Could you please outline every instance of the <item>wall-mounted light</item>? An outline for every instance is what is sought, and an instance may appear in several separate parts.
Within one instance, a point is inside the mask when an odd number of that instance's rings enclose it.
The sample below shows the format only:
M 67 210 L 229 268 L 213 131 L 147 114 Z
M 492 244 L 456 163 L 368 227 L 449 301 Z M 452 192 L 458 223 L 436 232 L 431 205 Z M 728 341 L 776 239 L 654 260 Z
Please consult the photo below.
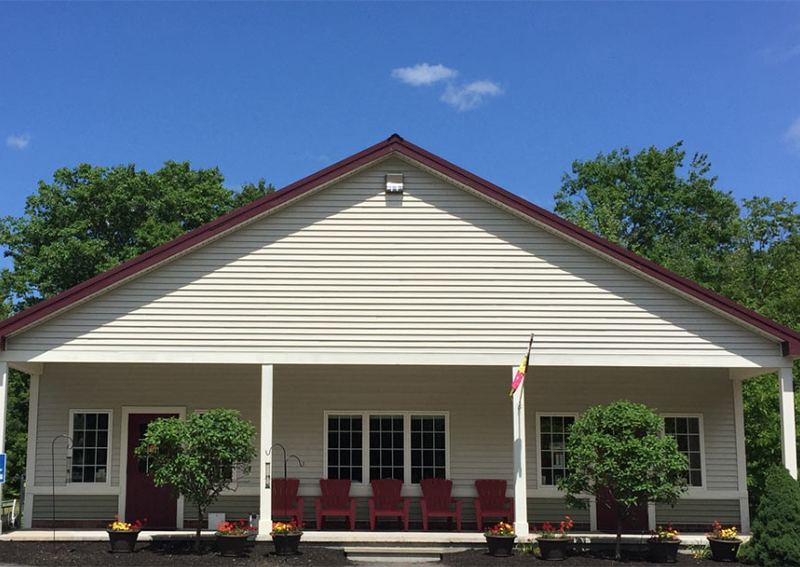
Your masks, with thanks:
M 403 193 L 404 186 L 403 173 L 386 173 L 386 182 L 385 191 L 387 194 L 392 193 Z

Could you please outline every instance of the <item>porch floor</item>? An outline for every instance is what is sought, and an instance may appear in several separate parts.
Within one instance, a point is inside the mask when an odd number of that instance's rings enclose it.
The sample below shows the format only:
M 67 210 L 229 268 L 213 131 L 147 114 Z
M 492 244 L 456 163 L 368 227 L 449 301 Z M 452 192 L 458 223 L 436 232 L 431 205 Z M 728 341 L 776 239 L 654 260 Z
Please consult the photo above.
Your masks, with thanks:
M 329 544 L 334 547 L 356 544 L 401 544 L 424 545 L 439 544 L 462 545 L 480 545 L 486 543 L 483 534 L 476 532 L 452 532 L 354 531 L 320 531 L 310 530 L 303 533 L 303 541 L 308 543 Z M 88 529 L 84 530 L 58 529 L 54 530 L 34 529 L 14 530 L 0 535 L 0 541 L 108 541 L 108 536 L 105 530 Z M 171 530 L 167 531 L 149 530 L 140 534 L 139 541 L 149 541 L 156 539 L 189 538 L 195 535 L 194 530 Z M 574 538 L 584 543 L 612 542 L 615 536 L 610 533 L 572 533 Z M 705 534 L 692 534 L 682 533 L 680 537 L 684 545 L 705 545 L 707 542 Z M 622 535 L 623 543 L 645 543 L 650 535 Z M 203 530 L 203 537 L 213 537 L 214 530 Z M 271 539 L 269 535 L 258 535 L 257 540 L 262 541 Z M 742 538 L 749 539 L 749 535 Z

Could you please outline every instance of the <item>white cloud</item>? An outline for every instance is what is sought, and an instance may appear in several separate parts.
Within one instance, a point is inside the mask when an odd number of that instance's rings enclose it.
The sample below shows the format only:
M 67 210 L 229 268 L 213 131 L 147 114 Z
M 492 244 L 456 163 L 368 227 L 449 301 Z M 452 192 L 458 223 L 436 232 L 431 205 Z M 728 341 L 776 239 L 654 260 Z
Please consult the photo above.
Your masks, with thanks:
M 800 117 L 798 117 L 791 125 L 784 135 L 784 139 L 787 141 L 794 151 L 800 152 Z
M 6 145 L 12 148 L 23 150 L 30 144 L 31 137 L 28 133 L 23 135 L 17 136 L 11 135 L 6 138 Z
M 494 82 L 487 80 L 475 81 L 461 86 L 449 85 L 441 97 L 441 100 L 453 107 L 459 111 L 471 110 L 477 107 L 483 102 L 486 97 L 497 96 L 503 94 L 502 88 Z
M 396 79 L 404 83 L 409 84 L 414 86 L 429 85 L 442 80 L 454 79 L 458 74 L 458 71 L 446 67 L 441 64 L 433 65 L 426 63 L 422 63 L 414 66 L 394 69 L 391 73 L 392 78 Z

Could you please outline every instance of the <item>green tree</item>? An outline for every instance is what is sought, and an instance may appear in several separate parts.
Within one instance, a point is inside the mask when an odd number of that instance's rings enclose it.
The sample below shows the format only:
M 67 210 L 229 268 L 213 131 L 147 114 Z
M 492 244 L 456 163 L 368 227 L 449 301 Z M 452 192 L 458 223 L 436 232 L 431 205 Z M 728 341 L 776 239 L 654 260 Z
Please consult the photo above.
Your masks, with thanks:
M 224 178 L 218 169 L 192 169 L 189 162 L 166 161 L 161 169 L 151 173 L 133 166 L 99 167 L 86 164 L 60 169 L 54 173 L 52 183 L 40 181 L 37 192 L 27 198 L 24 214 L 18 217 L 8 216 L 0 219 L 0 247 L 13 263 L 13 268 L 0 270 L 0 319 L 67 289 L 243 205 L 274 191 L 274 187 L 261 180 L 257 184 L 247 183 L 237 192 L 223 187 Z M 19 476 L 25 468 L 27 429 L 28 377 L 12 369 L 9 380 L 8 417 L 6 433 L 9 476 Z M 18 485 L 9 483 L 12 492 L 18 492 Z
M 571 174 L 564 174 L 562 188 L 555 196 L 555 210 L 569 220 L 769 317 L 789 327 L 800 329 L 800 250 L 800 215 L 794 202 L 758 197 L 743 200 L 741 211 L 729 194 L 715 188 L 716 178 L 709 175 L 710 165 L 705 155 L 695 155 L 685 176 L 680 174 L 685 155 L 679 143 L 664 150 L 651 147 L 632 156 L 626 147 L 588 161 L 574 161 Z M 746 380 L 743 386 L 747 463 L 751 510 L 757 505 L 769 467 L 781 462 L 778 391 L 775 374 Z M 795 389 L 800 391 L 800 373 L 795 365 Z
M 624 520 L 637 508 L 646 507 L 649 502 L 675 504 L 686 489 L 685 472 L 688 466 L 687 458 L 678 451 L 677 443 L 673 437 L 662 435 L 662 419 L 653 409 L 624 400 L 618 400 L 606 406 L 592 406 L 578 418 L 572 426 L 566 448 L 568 457 L 568 475 L 558 481 L 558 488 L 565 492 L 566 503 L 571 507 L 586 508 L 588 496 L 593 496 L 611 509 L 617 521 L 615 555 L 618 560 L 621 554 L 621 533 Z
M 136 169 L 134 165 L 107 168 L 82 164 L 72 169 L 64 168 L 55 172 L 52 184 L 40 181 L 38 191 L 27 198 L 24 216 L 5 217 L 0 224 L 0 245 L 6 248 L 5 255 L 13 259 L 13 271 L 3 270 L 3 286 L 11 293 L 15 308 L 24 307 L 71 287 L 216 218 L 251 200 L 275 189 L 270 186 L 247 184 L 240 194 L 223 187 L 224 178 L 217 168 L 192 170 L 189 163 L 168 161 L 154 173 Z
M 777 567 L 787 565 L 800 565 L 800 486 L 784 467 L 777 466 L 772 468 L 766 477 L 765 490 L 752 525 L 752 536 L 748 544 L 741 549 L 739 554 L 741 560 L 769 567 Z
M 651 147 L 632 155 L 628 147 L 613 151 L 607 155 L 601 153 L 593 160 L 572 162 L 572 175 L 565 173 L 562 179 L 562 186 L 555 196 L 555 211 L 578 225 L 660 264 L 702 283 L 713 281 L 719 276 L 722 256 L 734 246 L 740 211 L 731 195 L 714 188 L 717 178 L 709 175 L 710 165 L 706 155 L 694 154 L 686 174 L 682 176 L 686 152 L 682 150 L 682 141 L 664 150 Z
M 201 541 L 201 528 L 204 522 L 206 510 L 217 498 L 222 491 L 231 487 L 235 470 L 240 470 L 242 474 L 249 474 L 252 461 L 258 454 L 254 446 L 255 428 L 250 422 L 241 420 L 237 410 L 216 409 L 200 414 L 196 413 L 183 420 L 176 418 L 163 418 L 153 421 L 148 427 L 142 442 L 135 451 L 138 458 L 149 458 L 149 473 L 157 487 L 168 486 L 173 498 L 184 497 L 196 505 L 198 516 L 194 550 L 199 552 Z
M 271 184 L 267 184 L 265 180 L 261 178 L 256 185 L 248 182 L 243 184 L 239 193 L 234 194 L 233 199 L 233 208 L 238 208 L 267 195 L 274 193 L 276 189 Z

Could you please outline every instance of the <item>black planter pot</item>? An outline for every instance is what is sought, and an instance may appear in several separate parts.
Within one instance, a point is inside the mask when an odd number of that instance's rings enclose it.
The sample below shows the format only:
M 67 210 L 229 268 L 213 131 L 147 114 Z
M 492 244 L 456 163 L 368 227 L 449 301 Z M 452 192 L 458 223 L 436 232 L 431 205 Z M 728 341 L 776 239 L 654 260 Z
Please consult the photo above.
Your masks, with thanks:
M 297 534 L 284 535 L 282 534 L 273 534 L 272 538 L 275 549 L 275 554 L 279 556 L 285 556 L 298 554 L 299 543 L 302 536 L 302 532 Z
M 567 556 L 567 550 L 568 546 L 571 541 L 571 538 L 537 538 L 542 559 L 549 561 L 558 561 L 565 560 Z
M 489 550 L 489 554 L 493 556 L 506 557 L 512 555 L 516 536 L 512 535 L 503 536 L 497 535 L 485 535 Z
M 118 531 L 107 529 L 112 553 L 130 553 L 134 551 L 138 536 L 140 532 L 139 530 L 122 531 Z
M 673 563 L 677 562 L 677 554 L 682 540 L 669 540 L 667 541 L 649 541 L 648 544 L 651 560 L 657 563 Z
M 720 562 L 735 562 L 737 557 L 738 549 L 742 542 L 741 540 L 724 540 L 708 538 L 713 560 Z
M 248 539 L 248 534 L 240 535 L 216 534 L 215 539 L 216 547 L 222 556 L 234 557 L 243 555 Z

